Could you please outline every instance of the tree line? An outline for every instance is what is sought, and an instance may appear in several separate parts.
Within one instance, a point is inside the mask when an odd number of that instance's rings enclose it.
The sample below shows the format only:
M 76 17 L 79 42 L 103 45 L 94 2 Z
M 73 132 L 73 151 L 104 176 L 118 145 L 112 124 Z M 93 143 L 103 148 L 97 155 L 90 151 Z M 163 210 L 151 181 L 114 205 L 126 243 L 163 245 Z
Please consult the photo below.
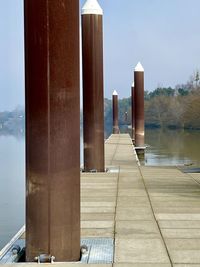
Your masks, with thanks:
M 194 75 L 190 77 L 189 81 L 185 84 L 178 85 L 174 88 L 168 87 L 159 87 L 151 92 L 145 91 L 145 126 L 151 128 L 159 128 L 163 127 L 168 128 L 200 129 L 200 81 L 199 72 L 197 71 Z M 119 125 L 131 124 L 131 99 L 129 98 L 119 99 Z M 112 101 L 108 99 L 105 99 L 105 126 L 109 127 L 110 123 L 112 126 Z M 128 121 L 125 120 L 125 112 L 129 113 L 128 114 Z
M 174 88 L 168 87 L 159 87 L 151 92 L 145 91 L 145 126 L 151 128 L 173 128 L 196 129 L 200 130 L 200 76 L 198 71 L 193 75 L 191 76 L 187 83 L 178 85 Z M 18 133 L 24 133 L 25 124 L 24 119 L 25 117 L 23 108 L 19 107 L 12 111 L 0 112 L 0 134 L 11 133 L 9 134 Z M 121 127 L 131 125 L 131 98 L 126 98 L 122 99 L 119 99 L 119 123 Z M 104 102 L 105 124 L 105 128 L 107 132 L 112 132 L 112 100 L 106 98 Z M 82 111 L 81 113 L 81 126 L 82 124 Z M 127 116 L 124 114 L 127 113 Z
M 7 134 L 18 135 L 22 135 L 24 134 L 25 126 L 25 119 L 24 108 L 20 107 L 18 107 L 12 111 L 8 111 L 0 112 L 0 136 L 1 134 L 5 135 Z

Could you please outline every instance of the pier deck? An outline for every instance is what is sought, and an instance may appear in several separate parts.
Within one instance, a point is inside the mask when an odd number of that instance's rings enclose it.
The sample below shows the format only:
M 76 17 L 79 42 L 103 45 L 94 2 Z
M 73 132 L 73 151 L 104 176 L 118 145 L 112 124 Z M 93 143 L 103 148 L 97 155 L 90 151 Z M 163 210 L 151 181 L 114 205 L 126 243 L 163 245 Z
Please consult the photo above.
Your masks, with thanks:
M 81 234 L 82 238 L 112 238 L 114 241 L 114 264 L 91 264 L 90 267 L 168 267 L 172 266 L 177 267 L 200 267 L 200 261 L 200 174 L 190 174 L 182 173 L 178 168 L 172 167 L 144 167 L 138 166 L 134 149 L 129 135 L 123 134 L 119 135 L 112 135 L 106 142 L 106 165 L 110 171 L 106 173 L 82 173 L 81 192 L 82 192 L 81 203 L 82 210 L 81 213 Z M 53 266 L 74 266 L 74 264 L 68 263 L 58 263 Z M 80 267 L 88 266 L 88 264 L 75 264 L 75 266 Z M 24 264 L 18 264 L 19 267 Z

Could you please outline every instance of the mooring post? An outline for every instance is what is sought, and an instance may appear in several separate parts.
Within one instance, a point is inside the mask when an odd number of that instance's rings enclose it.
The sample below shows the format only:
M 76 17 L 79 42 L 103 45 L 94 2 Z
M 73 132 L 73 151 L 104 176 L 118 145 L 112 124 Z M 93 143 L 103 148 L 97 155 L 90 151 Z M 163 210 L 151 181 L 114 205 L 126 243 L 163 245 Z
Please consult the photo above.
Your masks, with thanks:
M 84 169 L 87 173 L 91 171 L 104 172 L 105 171 L 104 154 L 104 97 L 103 74 L 103 12 L 97 0 L 87 0 L 82 9 L 82 37 L 83 69 L 83 116 L 84 154 Z
M 132 117 L 131 115 L 132 119 L 131 117 L 132 121 L 132 140 L 134 143 L 135 139 L 135 107 L 134 92 L 134 83 L 133 81 L 131 88 L 131 113 Z
M 26 93 L 26 261 L 31 262 L 36 261 L 38 256 L 42 254 L 54 256 L 56 261 L 78 261 L 80 257 L 80 130 L 79 61 L 79 0 L 58 0 L 54 1 L 44 0 L 25 0 L 25 59 Z
M 116 89 L 113 93 L 112 97 L 113 111 L 113 134 L 119 134 L 119 130 L 118 115 L 118 92 L 117 94 Z
M 135 68 L 134 75 L 134 92 L 135 116 L 135 143 L 136 147 L 143 147 L 144 149 L 144 133 L 145 135 L 144 128 L 144 70 L 140 62 L 139 62 Z
M 124 117 L 125 122 L 127 123 L 128 121 L 128 112 L 125 112 Z

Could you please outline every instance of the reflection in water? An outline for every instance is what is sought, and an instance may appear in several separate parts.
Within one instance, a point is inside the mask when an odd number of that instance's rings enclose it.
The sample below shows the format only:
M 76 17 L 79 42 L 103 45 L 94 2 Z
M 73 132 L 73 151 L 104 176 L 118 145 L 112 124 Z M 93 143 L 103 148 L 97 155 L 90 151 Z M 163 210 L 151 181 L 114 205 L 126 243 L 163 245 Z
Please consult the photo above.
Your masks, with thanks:
M 146 134 L 145 143 L 149 146 L 146 150 L 145 161 L 145 165 L 191 165 L 200 165 L 200 131 L 173 130 L 159 129 L 148 130 L 150 129 L 146 130 Z
M 1 180 L 0 189 L 0 248 L 2 248 L 24 224 L 25 198 L 25 149 L 25 145 L 24 138 L 17 137 L 6 135 L 8 136 L 0 136 L 0 182 Z

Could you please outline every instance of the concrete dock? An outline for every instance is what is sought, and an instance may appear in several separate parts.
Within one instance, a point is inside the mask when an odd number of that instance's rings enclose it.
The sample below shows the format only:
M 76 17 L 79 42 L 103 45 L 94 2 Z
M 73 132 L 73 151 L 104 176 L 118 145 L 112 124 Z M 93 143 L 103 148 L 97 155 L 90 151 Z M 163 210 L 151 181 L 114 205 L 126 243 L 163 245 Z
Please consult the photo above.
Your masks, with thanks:
M 81 238 L 109 238 L 114 240 L 113 264 L 90 264 L 91 267 L 168 267 L 172 266 L 177 267 L 200 267 L 200 174 L 190 174 L 182 173 L 177 167 L 150 167 L 138 166 L 136 154 L 129 134 L 122 134 L 118 135 L 112 135 L 106 142 L 106 165 L 109 171 L 105 173 L 83 173 L 81 181 Z M 88 264 L 70 263 L 54 263 L 54 266 L 74 266 L 81 267 L 88 266 Z M 24 266 L 24 264 L 18 264 L 18 266 Z M 35 266 L 35 264 L 29 264 L 29 266 Z

